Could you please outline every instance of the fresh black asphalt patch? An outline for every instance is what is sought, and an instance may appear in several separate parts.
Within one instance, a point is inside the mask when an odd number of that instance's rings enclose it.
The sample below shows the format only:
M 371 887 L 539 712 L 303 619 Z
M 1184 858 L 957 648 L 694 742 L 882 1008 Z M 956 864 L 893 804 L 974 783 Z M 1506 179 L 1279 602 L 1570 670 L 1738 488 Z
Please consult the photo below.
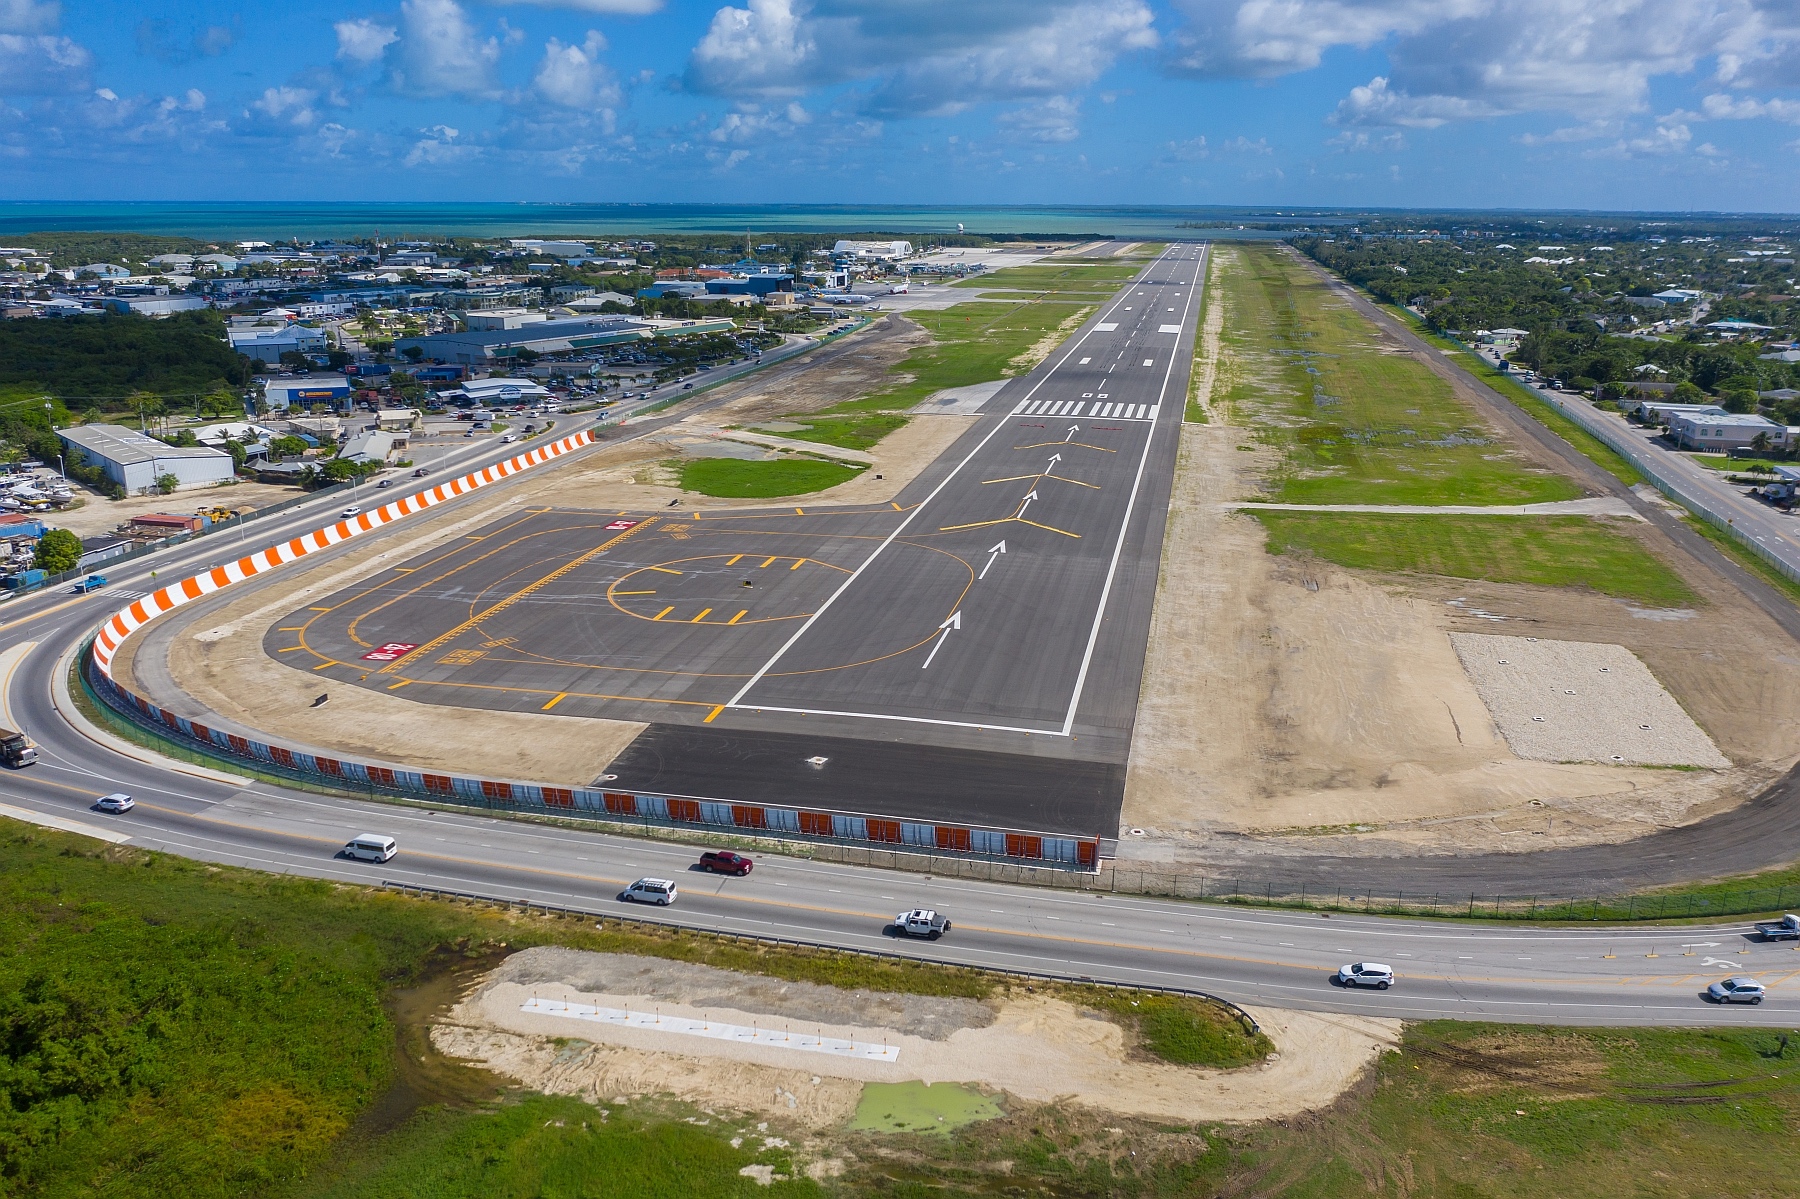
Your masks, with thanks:
M 638 513 L 544 508 L 513 514 L 277 621 L 264 646 L 277 661 L 321 676 L 431 704 L 648 722 L 651 726 L 609 769 L 623 788 L 753 802 L 779 802 L 1093 836 L 1116 832 L 1192 350 L 1200 264 L 1191 245 L 1161 258 L 1033 373 L 1012 381 L 985 405 L 983 417 L 891 505 Z

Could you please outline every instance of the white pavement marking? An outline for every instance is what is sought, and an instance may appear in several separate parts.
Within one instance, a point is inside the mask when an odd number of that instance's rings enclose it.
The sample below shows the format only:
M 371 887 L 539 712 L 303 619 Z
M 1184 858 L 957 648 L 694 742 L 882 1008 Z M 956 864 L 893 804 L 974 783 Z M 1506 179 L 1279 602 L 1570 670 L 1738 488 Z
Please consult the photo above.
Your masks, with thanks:
M 940 649 L 947 639 L 950 632 L 961 628 L 960 619 L 960 609 L 939 626 L 940 634 L 937 642 L 933 647 L 921 669 L 928 669 Z
M 0 816 L 65 832 L 73 833 L 117 844 L 130 841 L 130 835 L 93 825 L 10 805 L 0 804 Z
M 878 558 L 964 469 L 1006 425 L 1005 421 L 997 421 L 994 427 L 900 523 L 776 651 L 724 706 L 731 708 L 754 708 L 741 701 Z M 1028 402 L 1061 369 L 1095 331 L 1104 331 L 1102 325 L 1098 324 L 1083 335 L 1031 389 L 1023 399 Z M 920 718 L 899 717 L 870 713 L 816 712 L 821 715 L 861 716 L 865 718 L 915 720 Z M 923 723 L 958 725 L 964 727 L 1001 727 L 974 725 L 968 722 L 922 720 Z M 808 713 L 813 710 L 767 708 L 760 710 Z M 1161 261 L 1161 257 L 1143 270 L 1145 276 Z M 1146 438 L 1146 456 L 1150 438 Z M 1017 730 L 1040 732 L 1045 730 Z
M 1155 418 L 1161 402 L 1150 408 L 1151 429 L 1145 439 L 1143 450 L 1117 538 L 1073 693 L 1061 731 L 1064 736 L 1071 735 L 1076 714 L 1089 672 L 1120 560 L 1156 431 Z M 1172 352 L 1158 396 L 1166 397 L 1177 355 Z M 1183 304 L 1182 325 L 1187 321 L 1192 299 L 1190 292 Z
M 896 1062 L 899 1054 L 898 1047 L 804 1034 L 795 1035 L 785 1027 L 781 1029 L 741 1026 L 701 1019 L 646 1013 L 534 997 L 521 1006 L 521 1012 L 562 1017 L 609 1025 L 729 1041 L 734 1043 L 813 1052 L 872 1061 Z

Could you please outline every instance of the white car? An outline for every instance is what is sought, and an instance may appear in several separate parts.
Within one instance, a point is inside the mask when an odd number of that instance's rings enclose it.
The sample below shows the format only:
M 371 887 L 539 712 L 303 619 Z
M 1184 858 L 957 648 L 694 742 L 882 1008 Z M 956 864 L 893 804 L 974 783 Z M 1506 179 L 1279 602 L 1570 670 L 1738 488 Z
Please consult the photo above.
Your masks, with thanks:
M 361 514 L 362 508 L 356 505 L 351 505 L 343 509 L 340 513 L 340 519 L 349 519 Z
M 1385 964 L 1369 962 L 1347 964 L 1339 969 L 1335 977 L 1338 984 L 1346 987 L 1359 986 L 1370 986 L 1384 990 L 1390 987 L 1395 980 L 1393 968 Z
M 95 805 L 98 810 L 109 813 L 121 813 L 129 811 L 135 806 L 135 802 L 129 794 L 123 793 L 111 793 L 100 798 Z
M 1719 1003 L 1739 1003 L 1760 1004 L 1765 996 L 1765 988 L 1763 984 L 1754 979 L 1741 976 L 1733 976 L 1711 984 L 1706 993 L 1712 1001 Z
M 678 893 L 676 885 L 673 881 L 653 878 L 643 878 L 632 883 L 622 892 L 620 898 L 625 901 L 657 904 L 667 906 L 675 902 Z
M 517 435 L 508 433 L 502 437 L 502 443 L 512 443 L 517 441 Z

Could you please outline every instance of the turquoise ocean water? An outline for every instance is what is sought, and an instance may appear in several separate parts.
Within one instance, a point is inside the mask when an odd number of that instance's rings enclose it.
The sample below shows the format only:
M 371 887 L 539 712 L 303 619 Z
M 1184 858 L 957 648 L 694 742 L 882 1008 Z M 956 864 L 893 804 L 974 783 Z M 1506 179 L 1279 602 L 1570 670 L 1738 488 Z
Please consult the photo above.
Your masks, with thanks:
M 1137 238 L 1282 236 L 1279 232 L 1232 228 L 1235 223 L 1264 223 L 1296 218 L 1313 225 L 1351 223 L 1348 214 L 1231 208 L 1002 206 L 978 207 L 482 203 L 271 203 L 113 202 L 68 203 L 0 202 L 0 236 L 37 231 L 132 232 L 210 238 L 312 239 L 382 235 L 390 237 L 441 235 L 476 237 L 545 235 L 594 237 L 662 233 L 776 234 L 781 232 L 954 234 L 959 223 L 975 234 L 1075 235 Z

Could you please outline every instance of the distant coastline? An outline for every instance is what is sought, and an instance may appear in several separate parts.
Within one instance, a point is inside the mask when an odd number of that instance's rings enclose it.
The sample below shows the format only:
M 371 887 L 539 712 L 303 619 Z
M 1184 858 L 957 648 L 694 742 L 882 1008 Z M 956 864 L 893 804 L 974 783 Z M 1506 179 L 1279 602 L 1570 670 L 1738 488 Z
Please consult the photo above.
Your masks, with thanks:
M 635 233 L 715 233 L 740 237 L 746 232 L 823 232 L 916 234 L 955 233 L 960 223 L 969 234 L 1149 239 L 1190 236 L 1200 226 L 1216 235 L 1259 238 L 1287 236 L 1285 231 L 1232 226 L 1270 220 L 1271 209 L 1177 207 L 748 205 L 656 204 L 213 202 L 0 202 L 0 236 L 46 231 L 130 232 L 201 238 L 303 238 L 450 236 L 481 238 L 536 235 L 613 236 Z M 1292 219 L 1315 226 L 1349 224 L 1355 216 L 1297 211 Z

